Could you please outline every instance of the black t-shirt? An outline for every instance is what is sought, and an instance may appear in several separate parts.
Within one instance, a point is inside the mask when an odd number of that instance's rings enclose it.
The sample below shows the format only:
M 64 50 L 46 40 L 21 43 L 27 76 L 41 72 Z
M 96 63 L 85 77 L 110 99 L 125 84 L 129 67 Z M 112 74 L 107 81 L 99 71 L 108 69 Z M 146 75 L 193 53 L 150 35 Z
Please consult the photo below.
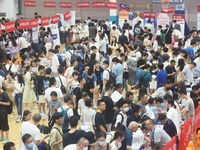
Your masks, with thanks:
M 0 105 L 0 116 L 6 116 L 8 114 L 7 109 L 8 106 Z M 0 102 L 9 102 L 9 100 L 8 95 L 4 92 L 3 91 L 0 95 Z
M 89 60 L 88 65 L 90 68 L 90 69 L 94 69 L 94 65 L 96 64 L 96 60 Z
M 141 66 L 142 65 L 146 64 L 146 61 L 142 59 L 139 59 L 137 63 L 137 67 Z
M 101 131 L 99 127 L 101 124 L 103 126 L 106 131 L 107 131 L 105 117 L 103 114 L 104 113 L 101 113 L 97 112 L 95 116 L 95 123 L 96 131 L 99 132 Z
M 168 74 L 172 74 L 173 72 L 177 72 L 176 71 L 175 67 L 172 67 L 168 65 L 165 69 L 167 73 Z M 167 76 L 167 80 L 171 80 L 169 81 L 174 82 L 175 78 L 175 75 L 171 75 L 173 76 Z
M 36 84 L 36 90 L 39 96 L 40 95 L 44 95 L 44 89 L 43 80 L 43 76 L 37 75 L 36 76 L 36 80 L 35 78 Z
M 76 130 L 75 132 L 71 133 L 65 133 L 63 136 L 63 148 L 71 144 L 76 144 L 80 138 L 84 137 L 86 133 L 85 131 L 81 130 Z
M 114 109 L 113 111 L 114 105 L 114 104 L 111 98 L 107 96 L 103 96 L 102 99 L 105 103 L 106 105 L 106 109 L 103 113 L 105 117 L 106 124 L 108 124 L 112 123 L 115 111 Z
M 77 108 L 76 109 L 78 108 L 78 102 L 82 97 L 81 98 L 82 93 L 82 89 L 80 87 L 76 87 L 75 89 L 74 87 L 73 94 L 74 95 L 76 96 L 76 104 Z
M 91 90 L 89 89 L 94 89 L 94 80 L 88 77 L 87 79 L 86 77 L 86 84 L 84 86 L 85 93 L 86 91 L 87 93 L 91 99 L 92 97 L 93 99 L 93 93 L 89 91 Z
M 50 77 L 48 76 L 44 76 L 43 78 L 43 82 L 44 92 L 48 87 L 49 89 L 50 83 Z

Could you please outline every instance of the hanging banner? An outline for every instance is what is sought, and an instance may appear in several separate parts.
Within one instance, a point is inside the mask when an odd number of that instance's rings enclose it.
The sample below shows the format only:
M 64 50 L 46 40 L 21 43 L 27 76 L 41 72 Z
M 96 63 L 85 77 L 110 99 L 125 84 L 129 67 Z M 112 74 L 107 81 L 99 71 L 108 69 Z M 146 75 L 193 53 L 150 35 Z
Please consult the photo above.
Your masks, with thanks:
M 60 8 L 72 8 L 72 3 L 70 2 L 60 2 Z
M 70 20 L 71 18 L 71 16 L 70 11 L 68 11 L 64 13 L 64 20 Z
M 55 24 L 60 22 L 60 16 L 59 15 L 55 15 L 53 16 L 52 17 L 52 24 Z
M 32 29 L 32 40 L 34 44 L 35 44 L 39 43 L 38 36 L 38 29 L 39 28 L 35 27 L 33 28 Z
M 89 8 L 90 6 L 90 2 L 77 2 L 77 8 Z
M 174 7 L 173 6 L 168 8 L 162 8 L 161 6 L 161 13 L 174 13 Z
M 148 24 L 149 19 L 151 21 L 154 28 L 153 29 L 155 30 L 150 32 L 154 33 L 156 32 L 157 25 L 156 27 L 156 18 L 155 20 L 156 16 L 156 13 L 154 12 L 143 12 L 142 16 L 144 19 L 144 25 L 145 27 L 147 23 Z
M 5 25 L 5 29 L 6 33 L 12 32 L 15 31 L 15 22 L 13 21 L 9 22 L 6 22 Z
M 106 4 L 105 2 L 93 2 L 92 5 L 93 8 L 105 8 Z
M 176 141 L 177 143 L 177 138 L 175 135 L 171 140 L 171 141 L 167 143 L 165 147 L 164 146 L 163 150 L 177 150 L 177 146 Z
M 29 1 L 24 1 L 24 6 L 27 7 L 36 7 L 36 2 L 35 1 L 27 0 Z
M 178 21 L 176 22 L 180 24 L 182 36 L 184 36 L 185 31 L 184 33 L 185 29 L 185 15 L 183 14 L 174 14 L 172 18 L 174 18 L 172 19 Z
M 0 24 L 0 34 L 2 34 L 2 28 Z
M 128 20 L 129 18 L 129 12 L 121 11 L 120 10 L 118 17 L 118 24 L 122 27 L 124 23 L 124 20 Z
M 106 8 L 113 9 L 117 9 L 118 5 L 118 3 L 116 2 L 107 2 L 106 4 Z
M 198 13 L 197 14 L 197 29 L 200 30 L 200 12 Z
M 191 128 L 192 130 L 192 119 L 190 118 L 183 124 L 180 136 L 179 147 L 180 150 L 186 150 L 187 145 L 190 139 L 190 134 L 192 133 Z
M 197 128 L 199 128 L 200 126 L 200 105 L 199 105 L 195 112 L 195 116 L 194 114 L 195 119 L 193 128 L 193 132 L 196 132 Z
M 30 28 L 38 27 L 38 20 L 36 19 L 30 19 Z
M 56 6 L 56 2 L 44 2 L 44 7 L 47 8 L 55 8 Z
M 130 12 L 130 5 L 126 4 L 124 4 L 120 3 L 119 8 L 120 6 L 119 10 L 120 12 L 125 11 L 126 12 Z
M 54 46 L 62 44 L 60 42 L 60 39 L 59 30 L 57 26 L 54 26 L 54 29 L 52 29 L 52 35 Z
M 44 26 L 48 26 L 49 24 L 49 17 L 42 17 L 41 20 L 41 25 Z
M 197 11 L 200 12 L 200 5 L 197 6 Z
M 164 13 L 160 13 L 159 15 L 158 13 L 157 20 L 157 26 L 160 25 L 164 28 L 165 28 L 165 25 L 168 24 L 169 26 L 169 23 L 170 19 L 168 14 Z
M 20 21 L 19 19 L 19 24 L 18 29 L 29 29 L 30 28 L 29 21 L 30 20 L 22 19 Z

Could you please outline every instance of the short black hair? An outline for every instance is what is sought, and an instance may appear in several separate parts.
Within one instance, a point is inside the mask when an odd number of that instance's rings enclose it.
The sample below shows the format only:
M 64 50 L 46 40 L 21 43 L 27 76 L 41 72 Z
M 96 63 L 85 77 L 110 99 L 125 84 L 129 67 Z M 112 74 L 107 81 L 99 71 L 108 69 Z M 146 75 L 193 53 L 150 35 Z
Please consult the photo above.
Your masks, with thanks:
M 42 65 L 39 65 L 38 70 L 39 71 L 44 69 L 46 68 Z
M 115 56 L 112 60 L 112 62 L 114 62 L 118 63 L 119 61 L 120 60 L 116 57 Z
M 133 114 L 139 112 L 139 110 L 142 108 L 140 106 L 136 104 L 132 104 L 132 108 Z
M 50 75 L 52 71 L 51 68 L 47 68 L 45 71 L 46 74 L 49 75 Z
M 164 46 L 163 51 L 167 53 L 168 52 L 168 48 L 166 46 L 165 48 Z
M 123 87 L 124 86 L 120 83 L 117 83 L 115 86 L 115 88 L 116 90 Z
M 59 67 L 57 71 L 58 71 L 59 74 L 63 74 L 64 70 L 62 67 Z
M 103 137 L 106 138 L 106 133 L 101 131 L 96 135 L 96 139 Z
M 10 148 L 15 146 L 15 143 L 11 142 L 8 142 L 4 144 L 3 149 L 4 150 L 10 150 L 12 149 Z
M 102 102 L 103 103 L 106 103 L 102 100 L 98 100 L 97 102 L 97 106 L 100 106 Z
M 113 88 L 113 86 L 108 84 L 106 84 L 105 89 L 106 91 L 114 89 Z
M 86 99 L 85 103 L 85 107 L 86 106 L 90 108 L 92 105 L 93 100 L 91 98 L 87 98 L 89 99 Z
M 49 81 L 49 86 L 51 86 L 55 84 L 56 80 L 54 77 L 51 77 Z
M 126 93 L 126 98 L 129 98 L 130 95 L 133 95 L 133 92 L 129 91 Z
M 52 116 L 53 121 L 55 124 L 56 120 L 57 120 L 63 117 L 62 113 L 58 112 L 55 112 Z
M 183 94 L 187 95 L 187 93 L 186 88 L 180 88 L 178 92 L 179 94 Z
M 78 123 L 78 118 L 74 115 L 70 117 L 69 120 L 69 121 L 71 128 L 77 127 Z
M 71 100 L 70 96 L 65 96 L 64 99 L 64 103 L 68 103 L 70 100 L 71 102 Z
M 123 100 L 122 102 L 121 100 L 120 107 L 123 107 L 124 104 L 129 104 L 129 102 L 125 100 Z
M 82 92 L 81 97 L 84 98 L 82 97 L 87 97 L 88 96 L 87 92 Z
M 109 65 L 109 61 L 105 60 L 104 62 L 103 60 L 103 64 L 105 64 Z
M 24 134 L 22 137 L 22 142 L 25 143 L 26 143 L 27 139 L 30 139 L 28 138 L 33 137 L 29 134 Z
M 162 121 L 166 119 L 167 118 L 166 114 L 162 113 L 160 114 L 159 115 L 157 120 L 159 121 Z
M 93 69 L 89 69 L 88 72 L 88 76 L 90 76 L 94 73 Z
M 163 70 L 164 66 L 162 63 L 160 63 L 156 66 L 161 70 Z
M 58 95 L 56 91 L 52 91 L 50 94 L 50 96 L 56 96 L 57 98 Z

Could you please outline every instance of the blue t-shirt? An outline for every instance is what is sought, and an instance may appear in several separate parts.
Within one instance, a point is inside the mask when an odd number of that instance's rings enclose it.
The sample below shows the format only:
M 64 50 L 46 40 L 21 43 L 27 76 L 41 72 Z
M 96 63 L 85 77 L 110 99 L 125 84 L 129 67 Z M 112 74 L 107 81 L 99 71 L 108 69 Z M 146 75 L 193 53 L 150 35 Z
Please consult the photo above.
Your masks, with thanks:
M 157 89 L 160 87 L 162 87 L 167 79 L 167 74 L 166 70 L 160 70 L 157 74 L 156 78 L 157 82 Z
M 126 150 L 126 147 L 127 145 L 130 146 L 132 145 L 132 140 L 133 138 L 132 133 L 126 126 L 126 132 L 124 138 L 122 142 L 122 146 L 118 149 L 121 150 Z
M 192 56 L 193 58 L 195 54 L 194 53 L 194 49 L 192 47 L 188 47 L 187 49 L 186 47 L 186 52 L 190 55 L 190 59 Z
M 115 73 L 116 77 L 116 84 L 119 83 L 121 83 L 122 85 L 123 81 L 123 77 L 124 67 L 119 63 L 117 64 L 113 67 L 113 73 Z

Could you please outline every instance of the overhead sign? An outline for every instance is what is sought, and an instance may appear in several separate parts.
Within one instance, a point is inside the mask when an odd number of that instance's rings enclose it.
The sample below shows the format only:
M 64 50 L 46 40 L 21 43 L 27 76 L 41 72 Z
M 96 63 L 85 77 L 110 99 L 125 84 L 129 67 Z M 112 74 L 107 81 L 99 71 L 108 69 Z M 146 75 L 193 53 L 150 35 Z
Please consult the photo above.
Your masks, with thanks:
M 77 2 L 77 8 L 89 8 L 90 6 L 90 2 Z
M 174 7 L 173 6 L 168 8 L 162 8 L 161 6 L 161 13 L 174 13 Z
M 41 25 L 44 26 L 48 26 L 49 24 L 49 17 L 42 17 L 41 20 Z
M 55 8 L 56 6 L 56 2 L 44 2 L 44 7 L 49 8 Z
M 105 8 L 106 4 L 105 2 L 93 2 L 92 5 L 93 8 Z
M 38 20 L 36 19 L 30 19 L 30 28 L 38 27 Z
M 130 12 L 130 5 L 128 4 L 124 4 L 120 3 L 119 6 L 119 11 L 122 12 L 123 11 Z
M 34 1 L 28 0 L 30 1 L 24 1 L 24 6 L 27 7 L 36 7 L 36 2 Z
M 72 3 L 70 2 L 60 2 L 60 8 L 72 8 Z
M 10 21 L 12 22 L 6 22 L 5 25 L 5 29 L 6 33 L 12 32 L 15 31 L 15 25 L 14 21 Z
M 117 9 L 118 5 L 118 3 L 116 2 L 107 2 L 106 4 L 106 8 L 113 9 Z
M 70 11 L 68 11 L 64 13 L 64 20 L 70 20 L 71 18 L 71 16 Z
M 143 18 L 155 18 L 156 16 L 156 12 L 143 12 L 142 15 Z
M 29 29 L 30 27 L 29 20 L 24 19 L 20 19 L 19 22 L 19 27 L 17 28 L 22 29 Z
M 55 15 L 53 16 L 52 17 L 52 24 L 55 24 L 60 22 L 60 16 L 59 15 Z

